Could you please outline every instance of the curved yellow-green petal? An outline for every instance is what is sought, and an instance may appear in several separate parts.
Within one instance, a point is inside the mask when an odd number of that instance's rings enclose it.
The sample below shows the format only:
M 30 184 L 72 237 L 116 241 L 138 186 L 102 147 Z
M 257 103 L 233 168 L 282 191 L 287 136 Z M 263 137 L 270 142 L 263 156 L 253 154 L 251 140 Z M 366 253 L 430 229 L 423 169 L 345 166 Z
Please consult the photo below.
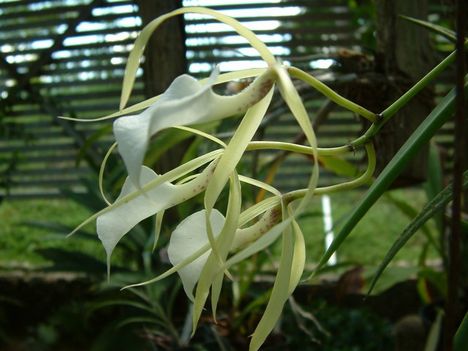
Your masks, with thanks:
M 192 318 L 193 326 L 192 334 L 194 333 L 205 304 L 207 298 L 209 294 L 210 287 L 215 283 L 215 287 L 212 303 L 216 306 L 222 282 L 221 278 L 224 274 L 224 270 L 220 272 L 220 267 L 222 267 L 227 256 L 231 248 L 238 226 L 241 207 L 241 194 L 240 185 L 237 174 L 234 172 L 231 176 L 229 197 L 226 215 L 226 221 L 218 238 L 212 247 L 212 251 L 204 267 L 197 285 Z M 217 254 L 215 254 L 214 246 L 216 248 Z
M 257 351 L 264 342 L 275 326 L 282 312 L 285 303 L 290 295 L 289 290 L 294 251 L 294 239 L 292 234 L 290 228 L 286 228 L 286 232 L 282 235 L 282 251 L 278 271 L 272 290 L 271 295 L 264 313 L 253 334 L 249 347 L 249 351 Z
M 247 40 L 253 48 L 257 50 L 262 58 L 270 65 L 275 64 L 275 59 L 265 44 L 250 30 L 236 20 L 217 11 L 205 8 L 197 7 L 185 7 L 173 11 L 157 18 L 145 26 L 137 38 L 128 59 L 124 75 L 123 85 L 120 104 L 121 111 L 126 105 L 132 90 L 137 70 L 142 56 L 149 39 L 153 33 L 163 22 L 172 17 L 188 13 L 196 13 L 211 16 L 220 21 L 232 27 L 236 32 Z
M 262 88 L 269 90 L 268 94 L 248 110 L 230 141 L 225 149 L 223 154 L 220 158 L 218 164 L 210 181 L 206 189 L 204 201 L 206 212 L 208 217 L 228 179 L 234 170 L 243 154 L 248 144 L 251 140 L 260 125 L 270 103 L 273 95 L 273 87 L 267 85 Z M 217 250 L 214 244 L 214 239 L 211 233 L 208 220 L 207 229 L 208 227 L 208 237 L 213 248 L 213 253 L 219 257 Z

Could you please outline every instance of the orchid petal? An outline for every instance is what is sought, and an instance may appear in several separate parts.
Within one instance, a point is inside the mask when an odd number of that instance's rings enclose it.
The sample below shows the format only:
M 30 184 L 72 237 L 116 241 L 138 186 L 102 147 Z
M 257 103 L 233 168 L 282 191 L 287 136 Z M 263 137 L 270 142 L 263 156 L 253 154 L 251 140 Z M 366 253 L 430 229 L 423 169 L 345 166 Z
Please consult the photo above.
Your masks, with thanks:
M 211 9 L 199 7 L 183 7 L 156 18 L 145 26 L 138 36 L 128 58 L 125 70 L 119 110 L 124 108 L 127 103 L 134 84 L 137 70 L 142 56 L 148 41 L 155 30 L 165 21 L 175 16 L 190 13 L 196 13 L 213 17 L 231 27 L 241 36 L 245 38 L 249 43 L 269 65 L 275 64 L 275 58 L 268 48 L 253 32 L 238 21 L 231 17 Z
M 168 254 L 170 262 L 175 266 L 181 262 L 187 257 L 191 255 L 208 243 L 205 215 L 205 210 L 201 210 L 191 215 L 181 222 L 172 233 L 168 248 Z M 193 290 L 194 286 L 198 281 L 203 268 L 209 256 L 210 252 L 206 252 L 186 266 L 180 269 L 178 273 L 182 281 L 185 292 L 190 300 L 194 301 Z M 218 236 L 222 229 L 225 222 L 225 217 L 216 209 L 212 211 L 210 218 L 213 230 L 215 236 Z
M 104 116 L 93 118 L 79 118 L 63 116 L 59 116 L 58 118 L 77 122 L 94 122 L 112 119 L 144 110 L 154 104 L 158 100 L 160 99 L 161 95 L 157 95 L 128 107 Z M 233 80 L 243 79 L 252 77 L 256 77 L 264 73 L 268 68 L 253 68 L 231 72 L 221 73 L 215 80 L 214 84 L 226 83 Z M 205 78 L 198 81 L 203 85 L 207 84 L 210 78 Z
M 288 227 L 282 238 L 282 251 L 278 271 L 272 290 L 271 295 L 264 313 L 253 334 L 248 351 L 257 351 L 264 342 L 273 329 L 279 318 L 282 312 L 283 307 L 290 294 L 289 289 L 291 278 L 291 273 L 294 251 L 294 241 L 289 229 Z
M 117 206 L 97 217 L 97 230 L 98 236 L 102 242 L 106 251 L 108 264 L 113 250 L 122 237 L 136 225 L 144 219 L 161 211 L 165 210 L 198 194 L 204 189 L 214 167 L 213 162 L 197 177 L 189 182 L 179 185 L 174 185 L 167 181 L 161 183 L 157 186 L 146 191 L 139 190 L 128 177 L 116 202 L 132 194 L 138 194 L 131 199 Z M 140 175 L 140 184 L 148 184 L 161 177 L 148 168 L 142 165 Z
M 164 129 L 175 126 L 199 124 L 214 121 L 245 112 L 250 107 L 263 98 L 273 84 L 273 71 L 267 71 L 239 94 L 231 96 L 222 96 L 215 93 L 211 89 L 216 79 L 218 72 L 214 70 L 207 84 L 203 85 L 194 78 L 188 75 L 184 75 L 177 77 L 164 94 L 151 106 L 139 115 L 122 117 L 114 121 L 114 133 L 120 153 L 123 159 L 130 177 L 134 183 L 138 185 L 139 174 L 150 137 Z
M 234 135 L 231 139 L 219 161 L 218 165 L 214 172 L 213 177 L 206 189 L 204 202 L 208 215 L 216 202 L 229 177 L 235 169 L 245 150 L 248 144 L 256 132 L 267 110 L 273 96 L 273 89 L 271 80 L 267 80 L 257 87 L 249 87 L 252 89 L 265 90 L 259 94 L 264 96 L 262 99 L 248 110 L 245 116 L 242 120 Z M 210 229 L 209 223 L 207 223 L 208 235 L 214 254 L 222 264 L 221 257 L 214 242 Z
M 145 194 L 142 194 L 134 199 L 102 215 L 97 218 L 97 230 L 98 236 L 104 246 L 109 261 L 112 252 L 116 245 L 125 234 L 137 224 L 144 219 L 164 209 L 173 200 L 175 192 L 175 186 L 168 182 L 164 182 L 154 189 Z M 147 167 L 142 167 L 140 178 L 140 183 L 145 184 L 159 177 L 156 173 Z M 137 191 L 136 187 L 132 183 L 128 177 L 125 181 L 117 201 L 130 193 Z M 151 198 L 158 200 L 156 201 L 151 200 Z
M 221 232 L 214 245 L 217 250 L 217 255 L 212 245 L 211 253 L 203 269 L 197 286 L 192 317 L 192 324 L 193 328 L 192 333 L 195 333 L 196 326 L 200 317 L 211 287 L 212 287 L 212 300 L 213 314 L 216 314 L 216 308 L 221 288 L 225 270 L 220 271 L 219 268 L 223 266 L 226 258 L 231 248 L 238 226 L 241 207 L 241 188 L 237 173 L 233 172 L 231 176 L 229 196 L 226 219 Z M 209 241 L 209 230 L 213 230 L 210 221 L 207 221 L 207 234 Z M 211 236 L 215 235 L 212 231 Z
M 284 67 L 276 65 L 275 69 L 278 79 L 278 84 L 281 95 L 298 123 L 303 131 L 311 147 L 314 160 L 318 160 L 317 139 L 310 120 L 303 102 L 292 82 L 287 70 Z M 303 198 L 300 202 L 293 215 L 297 216 L 305 210 L 311 199 L 318 184 L 319 172 L 319 168 L 316 164 L 312 169 L 312 173 L 308 183 L 308 189 Z
M 213 106 L 212 98 L 214 94 L 212 93 L 210 83 L 203 87 L 196 79 L 188 75 L 183 75 L 176 78 L 159 100 L 139 115 L 121 117 L 114 122 L 114 133 L 118 146 L 119 151 L 127 168 L 130 177 L 135 184 L 138 184 L 139 173 L 148 144 L 150 136 L 163 129 L 173 126 L 204 122 L 212 112 L 209 107 Z M 215 77 L 217 73 L 215 69 L 211 77 Z
M 291 295 L 299 283 L 305 267 L 306 257 L 306 250 L 304 237 L 301 229 L 297 221 L 293 220 L 292 223 L 292 228 L 294 235 L 294 249 L 293 260 L 291 266 L 291 276 L 288 290 L 290 295 Z
M 120 199 L 89 217 L 70 232 L 67 237 L 71 236 L 88 224 L 105 214 L 112 211 L 116 208 L 125 204 L 133 200 L 144 192 L 154 189 L 167 181 L 171 182 L 183 176 L 204 165 L 208 162 L 212 161 L 222 154 L 222 150 L 215 150 L 191 160 L 164 174 L 145 185 L 140 189 L 120 198 Z M 204 171 L 205 175 L 198 179 L 204 179 L 203 182 L 206 182 L 206 177 L 212 173 L 212 170 L 215 164 L 212 162 Z M 197 184 L 198 190 L 202 191 L 207 184 Z M 198 191 L 192 194 L 197 195 Z

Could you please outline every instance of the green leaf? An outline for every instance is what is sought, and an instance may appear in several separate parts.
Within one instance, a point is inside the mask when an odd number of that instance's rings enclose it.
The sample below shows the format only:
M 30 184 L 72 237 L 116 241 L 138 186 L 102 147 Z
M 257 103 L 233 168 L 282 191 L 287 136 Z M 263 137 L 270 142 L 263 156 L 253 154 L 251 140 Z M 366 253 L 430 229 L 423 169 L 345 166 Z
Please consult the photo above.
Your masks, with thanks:
M 451 184 L 430 201 L 405 229 L 398 238 L 387 253 L 382 262 L 379 266 L 369 289 L 369 293 L 371 292 L 375 284 L 384 270 L 399 251 L 416 232 L 420 228 L 437 213 L 443 209 L 452 199 L 453 192 Z M 463 189 L 468 189 L 468 170 L 464 172 L 463 179 Z
M 426 144 L 430 139 L 449 118 L 452 115 L 456 92 L 453 88 L 441 101 L 413 133 L 384 169 L 365 195 L 356 206 L 341 230 L 336 237 L 330 246 L 321 258 L 316 269 L 319 269 L 326 264 L 331 256 L 341 245 L 357 224 L 373 205 L 382 195 L 402 171 L 406 165 L 424 144 Z
M 148 317 L 139 316 L 135 317 L 132 317 L 126 318 L 121 321 L 116 325 L 116 329 L 118 329 L 122 328 L 131 324 L 153 324 L 161 326 L 159 327 L 163 327 L 167 326 L 167 324 L 158 319 L 153 317 Z
M 440 152 L 436 143 L 431 141 L 429 150 L 428 167 L 427 176 L 428 174 L 427 180 L 424 187 L 426 192 L 427 198 L 431 199 L 436 196 L 439 192 L 443 190 L 444 185 L 443 180 L 443 168 L 441 160 Z M 439 232 L 441 233 L 443 229 L 443 213 L 439 213 L 434 216 Z
M 395 197 L 392 193 L 388 192 L 385 195 L 386 199 L 388 200 L 395 206 L 405 215 L 411 220 L 412 220 L 418 215 L 418 211 L 415 207 L 410 205 L 407 201 Z M 417 230 L 421 229 L 424 234 L 428 240 L 429 243 L 437 250 L 439 254 L 442 254 L 442 251 L 437 241 L 435 240 L 431 231 L 427 224 L 428 223 L 423 223 Z
M 100 275 L 105 271 L 106 263 L 90 255 L 73 251 L 54 248 L 50 248 L 46 249 L 40 249 L 36 250 L 37 253 L 47 260 L 53 262 L 53 265 L 42 269 L 47 271 L 70 272 L 84 272 L 95 275 Z M 121 267 L 116 267 L 116 271 L 122 269 Z
M 464 317 L 455 335 L 454 340 L 454 351 L 463 351 L 466 349 L 466 345 L 468 345 L 468 312 L 466 312 Z
M 122 306 L 131 307 L 153 315 L 157 315 L 152 307 L 146 304 L 138 302 L 128 299 L 108 299 L 90 304 L 88 313 L 92 314 L 95 311 L 104 308 L 115 306 Z
M 353 177 L 359 174 L 359 170 L 357 166 L 346 160 L 340 157 L 336 156 L 319 156 L 319 161 L 322 166 L 326 169 L 331 171 L 338 175 L 350 177 Z
M 443 318 L 444 312 L 440 308 L 437 312 L 437 315 L 435 320 L 432 324 L 429 332 L 424 351 L 436 351 L 438 348 L 439 341 L 440 337 Z
M 396 284 L 400 282 L 409 280 L 416 277 L 418 273 L 418 267 L 416 266 L 401 267 L 397 266 L 396 267 L 392 266 L 387 269 L 375 286 L 372 291 L 373 294 L 376 295 L 381 293 L 387 290 Z M 371 277 L 375 276 L 378 267 L 366 267 L 364 274 L 365 282 L 369 281 Z
M 454 43 L 456 42 L 456 34 L 455 32 L 448 29 L 439 25 L 411 17 L 400 15 L 401 18 L 418 25 L 428 29 L 435 33 L 443 36 L 449 40 Z
M 109 124 L 105 126 L 100 128 L 89 136 L 90 137 L 87 137 L 85 142 L 81 148 L 80 147 L 79 152 L 76 158 L 76 165 L 78 166 L 80 163 L 86 156 L 89 152 L 95 152 L 95 150 L 90 150 L 93 148 L 93 144 L 98 141 L 98 140 L 111 133 L 112 132 L 112 128 Z

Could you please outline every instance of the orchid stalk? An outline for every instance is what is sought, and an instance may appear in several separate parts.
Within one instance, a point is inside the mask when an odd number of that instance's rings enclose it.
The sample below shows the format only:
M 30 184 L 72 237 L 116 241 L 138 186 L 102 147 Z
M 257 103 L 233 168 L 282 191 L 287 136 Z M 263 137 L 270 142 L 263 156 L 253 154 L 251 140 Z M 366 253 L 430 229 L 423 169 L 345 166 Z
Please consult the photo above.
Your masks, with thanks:
M 161 275 L 148 281 L 131 285 L 136 286 L 154 283 L 174 273 L 178 273 L 187 296 L 193 303 L 193 333 L 210 294 L 214 318 L 225 274 L 231 277 L 229 270 L 232 266 L 265 249 L 281 237 L 282 251 L 278 271 L 267 307 L 252 337 L 250 351 L 258 350 L 273 329 L 287 300 L 301 280 L 304 269 L 306 253 L 303 234 L 296 218 L 304 212 L 314 195 L 348 189 L 364 185 L 371 179 L 375 164 L 375 155 L 371 141 L 364 144 L 368 157 L 368 169 L 359 177 L 345 183 L 318 188 L 320 156 L 340 155 L 354 150 L 348 145 L 331 148 L 319 148 L 310 118 L 292 81 L 291 76 L 304 82 L 338 104 L 374 123 L 379 120 L 376 114 L 341 96 L 307 73 L 284 65 L 276 60 L 267 47 L 256 35 L 233 18 L 206 8 L 189 7 L 176 10 L 156 19 L 144 28 L 137 39 L 127 62 L 120 104 L 120 111 L 94 120 L 114 119 L 113 128 L 116 143 L 105 157 L 100 174 L 100 189 L 103 194 L 104 167 L 109 154 L 116 146 L 128 173 L 120 194 L 114 202 L 105 199 L 109 205 L 82 223 L 75 231 L 92 221 L 96 221 L 97 233 L 105 248 L 109 268 L 112 253 L 117 244 L 133 227 L 146 218 L 156 215 L 159 227 L 165 210 L 189 200 L 199 194 L 204 193 L 204 208 L 182 220 L 172 233 L 168 248 L 169 259 L 173 267 Z M 194 13 L 211 16 L 230 26 L 249 42 L 267 64 L 265 69 L 252 69 L 221 74 L 215 68 L 208 79 L 199 81 L 188 75 L 177 77 L 164 93 L 133 106 L 125 107 L 131 93 L 137 69 L 145 47 L 150 37 L 160 24 L 172 16 Z M 245 153 L 259 149 L 282 150 L 308 155 L 314 160 L 307 188 L 284 194 L 269 184 L 238 173 L 236 168 Z M 143 163 L 150 139 L 166 128 L 184 129 L 217 144 L 218 149 L 189 161 L 163 174 L 157 174 Z M 251 141 L 267 112 L 274 94 L 280 94 L 306 137 L 307 145 L 268 141 Z M 238 127 L 227 143 L 196 129 L 197 125 L 227 118 L 238 118 Z M 246 77 L 254 77 L 253 83 L 235 96 L 225 96 L 215 93 L 212 88 L 217 84 Z M 242 200 L 242 183 L 247 183 L 271 193 L 266 199 L 249 207 Z M 228 206 L 224 214 L 216 208 L 220 194 L 227 187 L 229 194 Z M 204 168 L 200 173 L 192 174 L 198 168 Z

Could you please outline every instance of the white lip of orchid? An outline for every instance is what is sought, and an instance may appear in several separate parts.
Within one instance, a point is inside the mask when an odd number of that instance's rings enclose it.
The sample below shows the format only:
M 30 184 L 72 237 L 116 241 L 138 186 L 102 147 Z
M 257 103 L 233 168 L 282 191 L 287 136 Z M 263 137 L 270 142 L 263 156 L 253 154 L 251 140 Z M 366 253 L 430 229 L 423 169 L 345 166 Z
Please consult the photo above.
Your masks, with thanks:
M 107 256 L 107 261 L 109 266 L 111 254 L 115 247 L 122 237 L 136 225 L 144 219 L 161 211 L 165 210 L 189 199 L 204 191 L 214 170 L 216 165 L 216 161 L 212 161 L 197 177 L 190 181 L 179 185 L 175 185 L 169 182 L 164 182 L 158 186 L 152 189 L 142 193 L 131 200 L 106 212 L 98 217 L 96 223 L 98 236 L 104 246 Z M 149 168 L 142 165 L 140 175 L 140 181 L 143 186 L 160 176 Z M 116 201 L 125 196 L 138 190 L 127 177 L 120 194 Z
M 205 210 L 201 210 L 185 218 L 174 230 L 171 236 L 167 251 L 170 262 L 174 266 L 182 262 L 196 252 L 208 244 L 207 232 L 205 216 Z M 212 250 L 207 249 L 204 253 L 194 259 L 188 264 L 177 271 L 183 284 L 184 290 L 188 298 L 194 302 L 193 290 L 199 279 L 204 266 Z M 220 234 L 225 222 L 225 218 L 219 211 L 215 210 L 211 213 L 210 219 L 215 238 Z
M 149 140 L 151 136 L 162 130 L 173 126 L 198 124 L 218 120 L 235 115 L 245 113 L 247 109 L 255 104 L 263 98 L 271 88 L 275 79 L 275 74 L 273 70 L 268 70 L 254 80 L 252 84 L 237 95 L 231 96 L 218 95 L 211 90 L 218 73 L 215 69 L 204 86 L 194 78 L 188 75 L 179 76 L 152 106 L 148 108 L 139 115 L 125 116 L 115 120 L 113 128 L 119 151 L 126 166 L 130 178 L 134 185 L 141 187 L 139 182 L 141 166 L 145 155 Z

